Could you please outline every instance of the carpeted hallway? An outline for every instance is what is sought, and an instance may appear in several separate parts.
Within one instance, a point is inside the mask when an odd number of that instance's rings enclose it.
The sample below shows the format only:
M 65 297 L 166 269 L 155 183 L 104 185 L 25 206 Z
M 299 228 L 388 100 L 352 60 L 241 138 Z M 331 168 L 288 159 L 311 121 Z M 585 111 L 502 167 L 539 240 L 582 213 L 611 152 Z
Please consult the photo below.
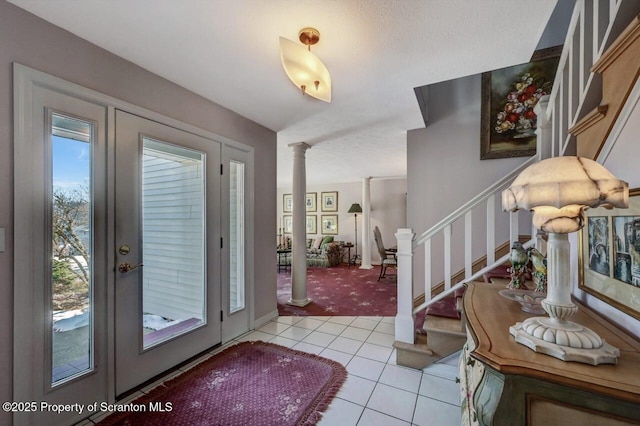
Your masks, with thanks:
M 368 270 L 361 269 L 354 267 L 348 268 L 346 264 L 329 268 L 315 267 L 307 269 L 307 293 L 312 302 L 303 308 L 288 305 L 287 301 L 291 298 L 291 272 L 279 272 L 277 288 L 278 296 L 278 311 L 281 316 L 395 316 L 397 309 L 396 295 L 397 291 L 395 270 L 390 270 L 390 274 L 378 281 L 379 267 Z

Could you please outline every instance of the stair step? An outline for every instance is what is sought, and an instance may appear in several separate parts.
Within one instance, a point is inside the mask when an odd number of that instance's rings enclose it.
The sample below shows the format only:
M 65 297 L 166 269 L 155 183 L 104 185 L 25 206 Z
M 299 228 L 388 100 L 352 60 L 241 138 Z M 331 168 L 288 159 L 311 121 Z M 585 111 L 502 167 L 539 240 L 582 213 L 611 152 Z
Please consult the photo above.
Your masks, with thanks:
M 608 110 L 608 105 L 599 105 L 599 106 L 586 115 L 567 131 L 574 136 L 578 136 L 594 126 L 599 122 L 606 117 L 606 114 Z
M 464 336 L 466 335 L 463 329 L 462 322 L 460 319 L 456 319 L 450 318 L 427 315 L 424 324 L 423 328 L 427 333 L 427 337 L 431 333 L 440 333 L 445 335 L 458 336 Z

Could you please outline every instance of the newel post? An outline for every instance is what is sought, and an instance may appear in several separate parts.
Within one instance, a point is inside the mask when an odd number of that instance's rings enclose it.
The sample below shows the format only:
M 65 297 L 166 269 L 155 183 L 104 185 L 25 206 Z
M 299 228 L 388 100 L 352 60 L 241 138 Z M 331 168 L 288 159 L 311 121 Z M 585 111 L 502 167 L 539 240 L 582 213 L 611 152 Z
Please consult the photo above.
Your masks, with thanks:
M 553 141 L 552 122 L 547 117 L 549 105 L 549 95 L 542 96 L 535 106 L 534 111 L 537 116 L 537 126 L 536 131 L 537 141 L 536 151 L 540 160 L 546 159 L 553 156 Z
M 413 255 L 413 240 L 415 236 L 411 229 L 405 228 L 400 228 L 395 235 L 397 240 L 397 314 L 395 320 L 395 340 L 401 342 L 412 344 L 414 343 L 415 329 L 413 314 L 413 294 L 412 277 Z

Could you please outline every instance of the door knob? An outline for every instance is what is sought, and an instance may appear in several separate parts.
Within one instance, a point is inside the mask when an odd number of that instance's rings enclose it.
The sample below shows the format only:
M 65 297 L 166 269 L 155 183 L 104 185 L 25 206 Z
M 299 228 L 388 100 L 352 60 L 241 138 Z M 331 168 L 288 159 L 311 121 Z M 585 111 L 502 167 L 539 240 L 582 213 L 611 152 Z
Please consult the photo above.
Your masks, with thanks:
M 118 267 L 119 272 L 122 273 L 126 273 L 133 270 L 138 268 L 139 267 L 143 267 L 143 264 L 141 264 L 133 266 L 131 264 L 124 262 L 126 263 L 121 263 Z

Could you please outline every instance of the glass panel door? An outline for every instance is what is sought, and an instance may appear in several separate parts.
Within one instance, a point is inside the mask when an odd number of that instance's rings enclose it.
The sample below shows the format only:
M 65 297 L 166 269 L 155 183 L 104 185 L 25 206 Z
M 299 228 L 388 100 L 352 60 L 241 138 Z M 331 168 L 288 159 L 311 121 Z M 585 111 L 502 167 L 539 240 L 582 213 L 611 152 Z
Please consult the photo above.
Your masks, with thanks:
M 205 154 L 200 152 L 143 137 L 142 180 L 142 261 L 144 265 L 142 272 L 144 349 L 182 334 L 205 322 L 205 219 Z
M 229 191 L 230 221 L 230 242 L 229 246 L 230 254 L 230 287 L 229 314 L 234 313 L 245 308 L 245 247 L 244 240 L 245 236 L 244 197 L 244 164 L 237 161 L 230 161 Z
M 253 250 L 248 249 L 253 246 L 251 237 L 253 205 L 252 195 L 252 153 L 230 145 L 223 145 L 223 195 L 224 214 L 223 221 L 225 248 L 223 252 L 224 277 L 222 291 L 222 297 L 225 302 L 223 311 L 222 334 L 223 342 L 226 342 L 249 330 L 253 322 L 252 310 L 253 292 L 251 268 L 253 260 Z
M 54 385 L 92 370 L 93 362 L 93 311 L 92 307 L 93 293 L 93 269 L 92 265 L 93 241 L 93 195 L 91 170 L 93 123 L 54 113 L 51 117 L 51 156 L 52 184 L 50 189 L 52 197 L 51 255 L 52 371 L 51 383 Z
M 116 110 L 115 168 L 115 225 L 116 267 L 115 300 L 116 394 L 120 395 L 138 385 L 221 342 L 221 308 L 220 285 L 221 269 L 220 144 L 212 140 L 128 113 Z

